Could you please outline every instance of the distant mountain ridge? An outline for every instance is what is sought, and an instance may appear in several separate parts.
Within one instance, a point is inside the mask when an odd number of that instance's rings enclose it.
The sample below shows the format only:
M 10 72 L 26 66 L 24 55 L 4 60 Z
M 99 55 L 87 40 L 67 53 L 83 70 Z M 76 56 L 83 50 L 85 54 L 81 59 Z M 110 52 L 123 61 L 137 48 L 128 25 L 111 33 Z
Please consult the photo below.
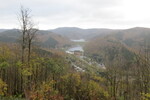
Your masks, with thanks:
M 131 30 L 134 34 L 136 32 L 140 34 L 141 34 L 142 31 L 150 30 L 150 28 L 138 27 L 131 28 L 127 29 L 115 29 L 99 28 L 94 28 L 84 29 L 76 27 L 59 27 L 59 28 L 48 30 L 40 30 L 40 33 L 44 33 L 43 34 L 51 32 L 51 33 L 63 36 L 64 37 L 71 39 L 69 40 L 74 39 L 91 39 L 97 37 L 103 37 L 111 34 L 115 34 L 119 33 L 118 34 L 126 32 L 127 34 L 130 30 L 131 33 Z M 7 29 L 6 29 L 0 29 L 0 35 L 2 31 L 3 32 L 7 31 Z M 15 30 L 14 28 L 13 30 Z
M 0 32 L 4 32 L 5 31 L 10 29 L 0 29 Z
M 55 32 L 53 33 L 59 34 L 68 38 L 73 39 L 90 39 L 99 35 L 103 36 L 107 35 L 111 33 L 111 31 L 114 31 L 111 29 L 100 29 L 96 28 L 90 29 L 83 29 L 75 27 L 60 27 L 62 28 L 57 28 L 52 30 L 48 30 L 53 32 Z
M 40 30 L 37 32 L 37 36 L 39 43 L 38 41 L 39 45 L 41 45 L 43 47 L 53 48 L 58 47 L 62 47 L 69 46 L 71 45 L 71 41 L 67 38 L 62 36 L 49 31 L 44 30 Z M 19 38 L 21 37 L 21 32 L 20 34 L 18 29 L 9 29 L 7 30 L 8 29 L 1 31 L 0 34 L 0 42 L 14 43 L 19 42 Z
M 91 41 L 95 40 L 99 38 L 110 37 L 112 37 L 120 41 L 121 41 L 129 46 L 139 45 L 136 43 L 141 43 L 144 39 L 150 37 L 150 28 L 138 27 L 136 27 L 128 29 L 113 29 L 97 28 L 85 29 L 74 27 L 62 27 L 58 28 L 49 30 L 40 30 L 38 31 L 39 37 L 43 43 L 44 42 L 47 40 L 50 42 L 51 40 L 50 41 L 49 37 L 53 38 L 54 45 L 55 44 L 64 44 L 64 43 L 68 45 L 70 43 L 66 43 L 69 42 L 70 40 L 77 39 L 83 39 Z M 17 39 L 20 34 L 18 34 L 17 29 L 8 30 L 6 29 L 0 29 L 0 42 L 1 40 L 5 42 L 8 41 L 6 40 L 13 41 L 17 36 Z

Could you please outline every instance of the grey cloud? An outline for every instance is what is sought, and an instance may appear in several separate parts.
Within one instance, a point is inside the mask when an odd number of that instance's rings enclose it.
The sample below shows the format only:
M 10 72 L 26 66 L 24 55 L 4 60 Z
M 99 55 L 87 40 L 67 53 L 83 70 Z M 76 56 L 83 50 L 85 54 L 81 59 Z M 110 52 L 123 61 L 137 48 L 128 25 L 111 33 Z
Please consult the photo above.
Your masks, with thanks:
M 132 23 L 128 21 L 124 21 L 124 17 L 123 12 L 118 10 L 118 9 L 122 4 L 124 0 L 4 0 L 2 1 L 0 0 L 1 1 L 0 6 L 0 19 L 1 25 L 0 23 L 0 28 L 4 26 L 4 27 L 8 25 L 6 24 L 11 24 L 7 26 L 13 27 L 12 26 L 14 25 L 15 28 L 15 21 L 17 24 L 17 20 L 16 15 L 19 11 L 20 5 L 22 5 L 26 7 L 31 9 L 34 20 L 39 22 L 39 26 L 44 29 L 47 29 L 53 27 L 65 26 L 90 27 L 95 26 L 100 27 L 105 26 L 103 27 L 112 26 L 112 28 L 115 24 L 117 26 L 121 25 L 123 26 L 128 23 Z M 135 23 L 137 22 L 132 22 Z

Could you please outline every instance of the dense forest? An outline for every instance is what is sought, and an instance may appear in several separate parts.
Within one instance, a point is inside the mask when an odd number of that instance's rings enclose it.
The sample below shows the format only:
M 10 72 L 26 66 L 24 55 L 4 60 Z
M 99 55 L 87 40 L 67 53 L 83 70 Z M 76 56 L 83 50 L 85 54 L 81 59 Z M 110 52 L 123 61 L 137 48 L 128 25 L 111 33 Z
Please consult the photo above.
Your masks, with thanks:
M 125 34 L 132 32 L 129 30 L 103 30 L 100 34 L 100 38 L 96 32 L 100 30 L 88 30 L 88 35 L 86 34 L 89 41 L 84 43 L 85 57 L 81 58 L 75 55 L 65 53 L 63 50 L 75 44 L 68 40 L 69 39 L 62 36 L 47 32 L 38 30 L 31 19 L 29 10 L 25 8 L 21 7 L 20 12 L 19 19 L 20 25 L 20 29 L 10 30 L 0 33 L 0 96 L 0 100 L 149 100 L 150 98 L 150 51 L 150 47 L 148 39 L 149 34 L 145 34 L 142 38 L 140 34 L 139 37 L 135 39 L 136 37 L 130 38 Z M 98 67 L 98 64 L 104 64 L 105 68 Z M 95 35 L 89 39 L 91 31 Z M 14 35 L 8 37 L 7 33 L 11 33 Z M 81 29 L 77 29 L 77 33 L 81 33 L 78 31 Z M 58 32 L 58 30 L 53 30 L 53 32 Z M 78 36 L 74 37 L 78 39 Z M 75 67 L 79 69 L 77 71 Z M 42 32 L 45 33 L 43 36 Z M 86 36 L 84 34 L 82 37 Z M 82 32 L 84 33 L 83 29 Z

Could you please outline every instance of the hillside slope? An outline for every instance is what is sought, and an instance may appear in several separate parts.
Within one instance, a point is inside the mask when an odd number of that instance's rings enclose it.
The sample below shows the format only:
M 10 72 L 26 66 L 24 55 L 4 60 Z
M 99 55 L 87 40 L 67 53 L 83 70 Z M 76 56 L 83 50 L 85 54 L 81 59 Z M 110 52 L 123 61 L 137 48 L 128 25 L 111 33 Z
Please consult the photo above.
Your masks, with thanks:
M 135 27 L 135 28 L 128 29 L 119 31 L 113 34 L 107 36 L 107 37 L 111 37 L 116 39 L 127 46 L 128 46 L 133 49 L 139 51 L 143 51 L 143 50 L 150 42 L 150 28 Z
M 39 45 L 41 45 L 43 47 L 47 47 L 51 48 L 60 47 L 70 46 L 71 44 L 70 40 L 60 35 L 56 34 L 52 32 L 41 30 L 40 29 L 37 33 L 37 36 Z M 11 29 L 13 30 L 8 30 L 1 32 L 0 33 L 0 42 L 6 42 L 10 43 L 8 42 L 14 42 L 12 43 L 16 42 L 19 42 L 19 38 L 21 37 L 21 34 L 20 34 L 18 29 Z
M 59 34 L 70 39 L 90 39 L 97 36 L 101 36 L 102 37 L 107 35 L 113 32 L 115 30 L 107 29 L 95 29 L 97 28 L 89 29 L 84 29 L 73 27 L 63 27 L 59 28 L 53 30 L 49 30 L 56 33 L 57 34 Z
M 114 63 L 119 60 L 122 59 L 122 61 L 127 61 L 129 63 L 133 61 L 134 57 L 134 53 L 124 46 L 121 42 L 114 38 L 110 37 L 107 37 L 103 38 L 98 38 L 87 43 L 85 47 L 84 46 L 85 52 L 85 54 L 91 58 L 99 63 L 105 63 L 105 65 L 106 65 L 110 63 Z
M 135 28 L 128 29 L 122 30 L 116 30 L 112 32 L 113 33 L 107 35 L 104 37 L 98 36 L 94 38 L 93 37 L 89 43 L 90 45 L 90 43 L 94 45 L 96 45 L 97 42 L 97 46 L 99 42 L 100 43 L 104 38 L 106 39 L 107 37 L 108 41 L 110 39 L 114 39 L 124 45 L 135 50 L 139 51 L 143 49 L 144 49 L 145 46 L 150 43 L 150 28 L 135 27 Z

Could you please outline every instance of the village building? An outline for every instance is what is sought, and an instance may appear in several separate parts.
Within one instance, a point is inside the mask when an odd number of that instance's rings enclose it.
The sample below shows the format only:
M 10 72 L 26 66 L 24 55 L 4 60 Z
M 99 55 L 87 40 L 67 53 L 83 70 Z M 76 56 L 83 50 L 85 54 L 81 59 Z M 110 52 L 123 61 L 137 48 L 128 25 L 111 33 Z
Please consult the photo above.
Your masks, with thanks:
M 66 51 L 66 53 L 73 54 L 77 56 L 83 56 L 84 55 L 84 51 L 82 47 L 80 46 L 76 46 L 78 47 L 70 48 L 70 49 Z

